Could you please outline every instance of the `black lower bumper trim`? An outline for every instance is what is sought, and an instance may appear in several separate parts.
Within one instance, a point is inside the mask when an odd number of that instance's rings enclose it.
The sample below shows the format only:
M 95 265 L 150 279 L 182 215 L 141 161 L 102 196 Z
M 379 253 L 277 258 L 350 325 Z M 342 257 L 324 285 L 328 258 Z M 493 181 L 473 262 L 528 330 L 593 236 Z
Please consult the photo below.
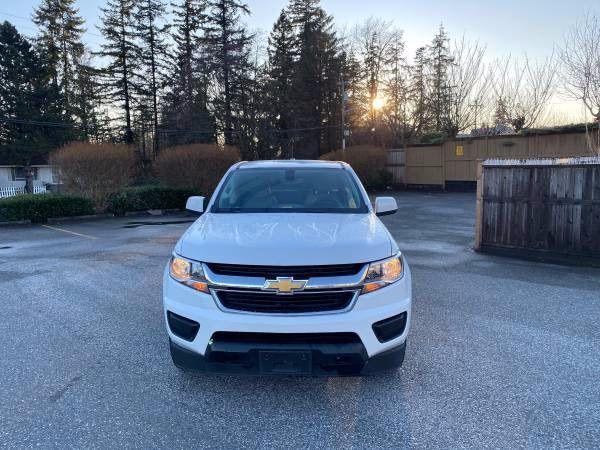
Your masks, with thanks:
M 216 349 L 210 346 L 204 356 L 180 346 L 170 340 L 170 350 L 173 361 L 176 366 L 184 370 L 224 374 L 261 375 L 301 375 L 324 376 L 347 376 L 370 375 L 402 366 L 405 353 L 406 343 L 369 358 L 362 344 L 324 345 L 294 345 L 274 346 L 270 344 L 263 346 L 252 344 L 251 348 L 238 344 L 229 346 L 221 342 Z M 268 352 L 310 353 L 311 366 L 308 373 L 304 369 L 295 373 L 293 366 L 288 373 L 263 372 L 264 366 L 261 362 L 261 353 Z
M 194 340 L 198 332 L 200 327 L 199 323 L 176 314 L 170 311 L 167 311 L 167 320 L 169 327 L 174 334 L 182 339 L 192 342 Z

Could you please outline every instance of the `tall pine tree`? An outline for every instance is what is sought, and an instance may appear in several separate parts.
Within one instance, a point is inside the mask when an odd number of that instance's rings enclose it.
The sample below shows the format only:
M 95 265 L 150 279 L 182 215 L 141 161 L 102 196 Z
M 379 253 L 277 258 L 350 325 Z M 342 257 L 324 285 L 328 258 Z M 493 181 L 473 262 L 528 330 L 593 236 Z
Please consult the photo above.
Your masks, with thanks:
M 20 35 L 12 24 L 5 22 L 0 24 L 0 164 L 9 164 L 24 165 L 45 163 L 49 152 L 73 138 L 72 129 L 68 124 L 64 127 L 58 126 L 44 126 L 45 122 L 62 123 L 67 121 L 62 95 L 54 81 L 52 64 L 38 56 L 27 39 Z
M 433 124 L 436 131 L 447 131 L 450 124 L 450 111 L 452 100 L 452 87 L 449 82 L 449 76 L 450 66 L 454 63 L 449 46 L 449 38 L 442 24 L 439 29 L 428 49 L 429 73 L 431 87 L 430 107 L 433 119 Z
M 205 47 L 202 35 L 202 26 L 206 18 L 207 0 L 182 0 L 180 4 L 173 4 L 173 19 L 172 35 L 175 46 L 170 63 L 171 69 L 168 74 L 168 82 L 169 86 L 165 98 L 165 107 L 163 111 L 162 125 L 166 128 L 163 134 L 164 145 L 173 145 L 200 142 L 212 142 L 215 138 L 215 126 L 213 117 L 208 108 L 208 88 L 209 76 L 205 54 Z
M 242 87 L 246 81 L 249 64 L 248 59 L 252 37 L 247 35 L 241 23 L 241 15 L 249 14 L 250 12 L 246 4 L 235 0 L 210 0 L 208 12 L 204 27 L 207 61 L 216 81 L 216 94 L 212 100 L 217 118 L 226 144 L 235 144 L 235 122 L 240 111 L 242 99 Z
M 81 60 L 85 49 L 81 39 L 84 32 L 84 21 L 79 15 L 78 9 L 74 7 L 75 0 L 43 0 L 41 4 L 34 12 L 33 21 L 39 28 L 38 44 L 41 52 L 45 54 L 53 81 L 58 86 L 63 97 L 68 115 L 74 115 L 78 101 L 77 96 L 77 77 L 79 76 Z
M 132 127 L 134 88 L 133 80 L 138 69 L 140 50 L 135 40 L 136 36 L 133 26 L 133 16 L 134 0 L 108 0 L 106 6 L 101 10 L 103 14 L 100 30 L 105 40 L 97 54 L 108 60 L 108 65 L 102 69 L 104 90 L 106 97 L 120 105 L 123 131 L 122 140 L 127 143 L 133 143 L 135 139 Z
M 138 0 L 133 15 L 136 33 L 139 43 L 139 66 L 140 72 L 135 84 L 139 102 L 140 120 L 145 121 L 148 117 L 151 122 L 153 149 L 156 155 L 159 143 L 158 129 L 159 117 L 159 100 L 164 89 L 167 52 L 166 36 L 168 27 L 164 22 L 164 16 L 166 12 L 165 3 L 161 0 Z
M 276 133 L 272 133 L 272 139 L 277 138 L 277 145 L 282 154 L 289 155 L 290 137 L 286 131 L 293 127 L 293 113 L 294 103 L 291 92 L 294 75 L 295 61 L 295 41 L 294 30 L 285 10 L 282 10 L 279 17 L 274 26 L 268 41 L 268 80 L 266 84 L 265 95 L 269 100 L 266 104 L 272 125 L 276 129 Z
M 339 93 L 339 85 L 343 63 L 340 56 L 339 43 L 333 29 L 332 18 L 321 8 L 319 0 L 291 0 L 287 11 L 295 32 L 295 52 L 297 59 L 295 66 L 291 95 L 294 103 L 294 128 L 300 128 L 297 135 L 299 143 L 294 150 L 294 156 L 301 158 L 317 158 L 323 153 L 330 150 L 339 139 L 334 140 L 334 136 L 339 136 L 339 129 L 334 131 L 340 122 L 341 100 Z
M 430 128 L 429 88 L 427 70 L 428 64 L 427 51 L 426 47 L 419 47 L 415 53 L 414 62 L 411 68 L 410 87 L 412 103 L 412 123 L 415 134 L 419 135 Z

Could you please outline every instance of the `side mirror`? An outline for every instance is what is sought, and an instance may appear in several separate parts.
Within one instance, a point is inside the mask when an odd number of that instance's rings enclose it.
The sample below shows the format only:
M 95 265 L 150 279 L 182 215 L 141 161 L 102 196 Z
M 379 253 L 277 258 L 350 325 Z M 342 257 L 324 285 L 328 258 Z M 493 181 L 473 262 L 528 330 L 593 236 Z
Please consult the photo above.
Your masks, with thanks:
M 375 201 L 375 212 L 377 216 L 383 216 L 395 214 L 398 210 L 398 206 L 395 198 L 391 197 L 377 197 Z
M 204 212 L 204 204 L 205 198 L 200 196 L 191 196 L 193 197 L 189 197 L 186 203 L 186 209 L 191 212 L 201 214 Z

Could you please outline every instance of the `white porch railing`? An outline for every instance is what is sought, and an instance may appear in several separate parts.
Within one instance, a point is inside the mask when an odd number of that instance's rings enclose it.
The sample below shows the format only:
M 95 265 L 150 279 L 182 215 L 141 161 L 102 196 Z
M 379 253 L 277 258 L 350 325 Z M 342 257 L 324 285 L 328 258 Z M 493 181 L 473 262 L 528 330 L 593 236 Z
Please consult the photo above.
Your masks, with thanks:
M 6 198 L 26 194 L 24 183 L 18 182 L 14 182 L 7 184 L 0 184 L 0 198 Z M 41 183 L 34 183 L 33 188 L 33 194 L 42 194 L 47 192 L 45 185 Z
M 46 186 L 42 184 L 39 185 L 35 184 L 34 183 L 33 189 L 33 193 L 35 194 L 39 194 L 46 193 L 47 191 Z

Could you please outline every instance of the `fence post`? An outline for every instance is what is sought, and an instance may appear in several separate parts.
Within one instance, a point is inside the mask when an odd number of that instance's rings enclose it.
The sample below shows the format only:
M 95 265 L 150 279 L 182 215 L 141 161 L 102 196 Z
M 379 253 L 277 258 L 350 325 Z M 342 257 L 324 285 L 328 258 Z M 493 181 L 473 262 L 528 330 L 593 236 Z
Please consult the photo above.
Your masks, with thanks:
M 484 187 L 484 171 L 483 160 L 479 160 L 477 164 L 477 189 L 476 210 L 475 239 L 474 248 L 477 252 L 481 250 L 482 237 L 483 219 L 484 197 L 483 199 Z

